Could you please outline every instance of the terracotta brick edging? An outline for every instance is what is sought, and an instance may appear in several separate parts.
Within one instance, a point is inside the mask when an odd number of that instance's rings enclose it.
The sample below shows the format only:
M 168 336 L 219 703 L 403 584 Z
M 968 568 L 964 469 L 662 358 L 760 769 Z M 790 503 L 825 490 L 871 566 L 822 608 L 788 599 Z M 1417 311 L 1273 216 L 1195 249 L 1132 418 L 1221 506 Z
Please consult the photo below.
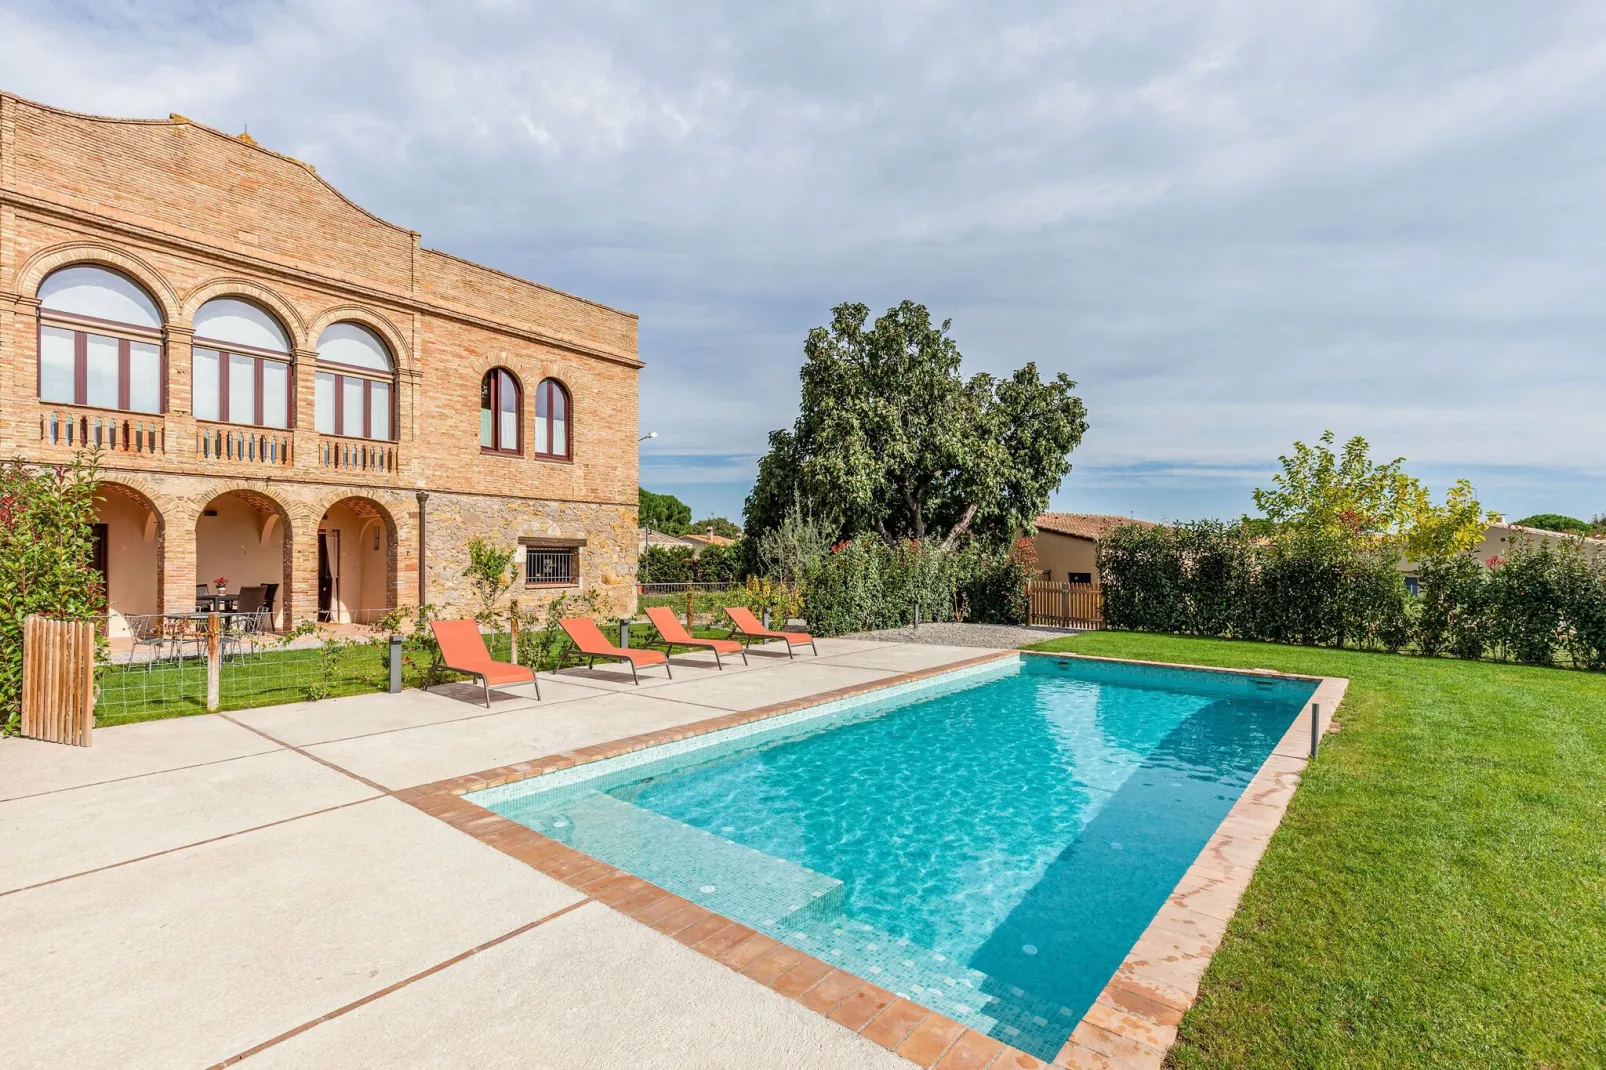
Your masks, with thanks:
M 1158 1067 L 1175 1036 L 1175 1026 L 1197 993 L 1198 982 L 1296 785 L 1305 760 L 1283 753 L 1308 725 L 1300 717 L 1268 758 L 1051 1064 L 892 992 L 464 799 L 467 793 L 1008 658 L 1026 652 L 1002 651 L 971 659 L 509 765 L 397 791 L 395 797 L 602 903 L 660 932 L 916 1064 L 946 1070 L 1112 1067 Z M 1348 681 L 1325 679 L 1313 698 L 1327 711 L 1335 708 Z

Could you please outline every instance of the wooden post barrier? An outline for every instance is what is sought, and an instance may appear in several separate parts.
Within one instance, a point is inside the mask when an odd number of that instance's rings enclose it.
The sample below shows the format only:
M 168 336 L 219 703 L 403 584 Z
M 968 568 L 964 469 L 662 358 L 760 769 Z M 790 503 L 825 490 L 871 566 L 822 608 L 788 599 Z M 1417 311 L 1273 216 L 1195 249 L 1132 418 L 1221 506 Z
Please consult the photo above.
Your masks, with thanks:
M 510 600 L 510 661 L 515 664 L 519 664 L 519 604 L 517 598 Z
M 209 713 L 219 710 L 220 702 L 221 637 L 219 616 L 216 612 L 207 615 L 207 656 L 206 707 Z
M 31 614 L 24 620 L 21 734 L 33 738 L 79 746 L 91 746 L 94 700 L 95 625 L 90 621 L 61 621 Z

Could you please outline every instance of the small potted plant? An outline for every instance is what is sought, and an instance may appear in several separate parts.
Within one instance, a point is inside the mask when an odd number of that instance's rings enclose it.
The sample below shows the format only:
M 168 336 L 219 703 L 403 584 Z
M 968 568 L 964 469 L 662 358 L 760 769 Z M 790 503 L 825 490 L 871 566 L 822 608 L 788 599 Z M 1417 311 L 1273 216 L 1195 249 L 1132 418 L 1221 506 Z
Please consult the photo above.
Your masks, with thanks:
M 227 577 L 217 577 L 214 582 L 215 592 L 219 595 L 223 595 L 227 593 Z

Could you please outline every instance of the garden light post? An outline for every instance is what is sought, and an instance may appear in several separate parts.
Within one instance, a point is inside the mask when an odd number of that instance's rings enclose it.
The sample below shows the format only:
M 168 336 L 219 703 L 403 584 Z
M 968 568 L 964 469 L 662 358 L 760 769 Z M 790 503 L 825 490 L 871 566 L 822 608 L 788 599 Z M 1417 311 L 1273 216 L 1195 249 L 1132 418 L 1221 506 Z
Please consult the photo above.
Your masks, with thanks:
M 1310 723 L 1311 729 L 1310 752 L 1310 758 L 1314 759 L 1318 752 L 1320 732 L 1320 705 L 1312 702 Z
M 395 694 L 402 692 L 403 644 L 402 635 L 392 634 L 389 639 L 389 693 Z

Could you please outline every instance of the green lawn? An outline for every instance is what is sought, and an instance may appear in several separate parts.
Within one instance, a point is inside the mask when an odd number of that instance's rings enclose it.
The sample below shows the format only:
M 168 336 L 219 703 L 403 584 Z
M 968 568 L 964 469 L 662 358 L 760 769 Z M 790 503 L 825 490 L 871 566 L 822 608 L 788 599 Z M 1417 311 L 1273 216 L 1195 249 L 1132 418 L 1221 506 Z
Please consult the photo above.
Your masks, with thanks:
M 1573 671 L 1103 631 L 1059 640 L 1035 648 L 1121 657 L 1348 677 L 1352 681 L 1338 720 L 1292 803 L 1205 978 L 1199 1002 L 1185 1018 L 1169 1064 L 1182 1067 L 1606 1067 L 1606 676 Z

